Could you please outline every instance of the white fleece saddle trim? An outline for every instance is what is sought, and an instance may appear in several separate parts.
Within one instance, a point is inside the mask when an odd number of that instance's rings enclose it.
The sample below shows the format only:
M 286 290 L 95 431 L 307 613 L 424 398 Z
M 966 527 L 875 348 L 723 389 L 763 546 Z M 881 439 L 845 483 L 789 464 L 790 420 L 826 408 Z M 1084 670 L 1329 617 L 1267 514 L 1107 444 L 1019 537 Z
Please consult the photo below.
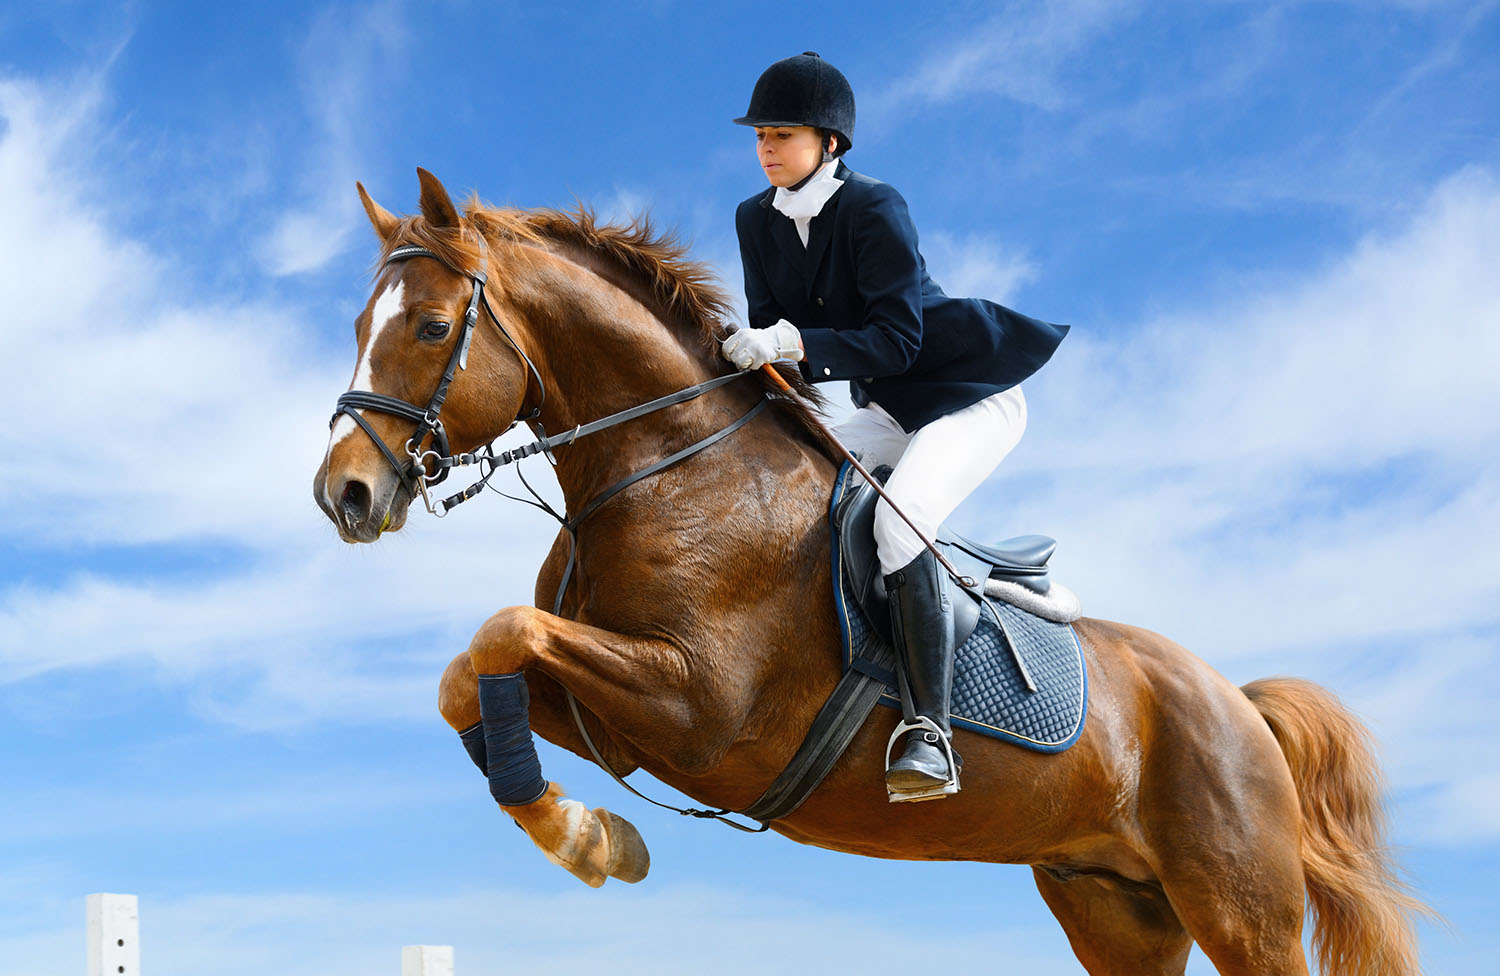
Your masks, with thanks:
M 985 583 L 985 594 L 1027 612 L 1048 620 L 1060 623 L 1071 623 L 1082 616 L 1079 598 L 1071 590 L 1059 583 L 1053 582 L 1047 595 L 1040 595 L 1017 583 L 989 578 Z

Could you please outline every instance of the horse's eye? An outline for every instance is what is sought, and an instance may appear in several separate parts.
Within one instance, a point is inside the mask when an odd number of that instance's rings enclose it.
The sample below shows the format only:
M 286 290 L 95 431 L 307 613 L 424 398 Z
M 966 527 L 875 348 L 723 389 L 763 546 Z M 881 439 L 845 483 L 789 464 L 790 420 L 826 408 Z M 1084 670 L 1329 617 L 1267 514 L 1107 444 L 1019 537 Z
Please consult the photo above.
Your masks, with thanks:
M 443 321 L 430 321 L 424 324 L 421 333 L 421 338 L 428 339 L 440 339 L 444 337 L 448 334 L 450 327 L 450 323 Z

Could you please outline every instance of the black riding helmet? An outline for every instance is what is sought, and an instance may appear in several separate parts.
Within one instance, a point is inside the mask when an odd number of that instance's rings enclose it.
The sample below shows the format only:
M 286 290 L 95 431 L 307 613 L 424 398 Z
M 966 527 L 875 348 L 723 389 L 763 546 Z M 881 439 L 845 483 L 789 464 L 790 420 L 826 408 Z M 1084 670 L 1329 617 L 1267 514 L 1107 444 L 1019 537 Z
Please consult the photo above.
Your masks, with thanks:
M 746 114 L 733 120 L 737 124 L 749 126 L 808 126 L 833 132 L 838 138 L 840 154 L 853 146 L 851 137 L 855 122 L 855 105 L 852 90 L 844 74 L 811 51 L 776 62 L 763 72 L 755 85 Z

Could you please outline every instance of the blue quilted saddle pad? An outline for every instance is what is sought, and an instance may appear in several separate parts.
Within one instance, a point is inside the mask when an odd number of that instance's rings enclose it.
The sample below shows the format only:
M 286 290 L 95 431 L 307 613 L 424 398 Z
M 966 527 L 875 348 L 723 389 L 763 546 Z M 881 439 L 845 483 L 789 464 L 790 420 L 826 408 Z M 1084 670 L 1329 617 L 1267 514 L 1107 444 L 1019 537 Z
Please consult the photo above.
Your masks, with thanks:
M 1088 686 L 1083 651 L 1072 625 L 1049 621 L 991 598 L 1003 627 L 982 607 L 977 628 L 957 652 L 951 706 L 952 725 L 1044 753 L 1062 752 L 1076 742 L 1082 731 L 1087 708 Z M 832 519 L 836 610 L 842 633 L 845 668 L 859 658 L 859 670 L 876 676 L 887 685 L 879 703 L 900 709 L 895 676 L 869 662 L 897 660 L 885 636 L 871 625 L 856 602 L 847 597 L 854 585 L 845 573 L 838 542 L 836 520 Z M 1037 691 L 1029 691 L 1009 647 L 1013 646 L 1023 659 Z M 956 591 L 953 599 L 973 599 Z

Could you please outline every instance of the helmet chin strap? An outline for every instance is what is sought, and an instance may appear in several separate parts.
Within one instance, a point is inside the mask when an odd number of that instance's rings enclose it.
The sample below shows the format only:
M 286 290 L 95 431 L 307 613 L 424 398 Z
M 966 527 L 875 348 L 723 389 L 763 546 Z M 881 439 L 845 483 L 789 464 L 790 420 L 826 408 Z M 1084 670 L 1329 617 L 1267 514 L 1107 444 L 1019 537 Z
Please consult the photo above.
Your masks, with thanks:
M 797 192 L 811 180 L 827 163 L 835 158 L 825 143 L 821 161 L 812 171 L 795 184 L 785 188 L 790 192 Z
M 821 168 L 821 164 L 796 183 L 786 188 L 789 192 L 796 192 L 805 186 Z

